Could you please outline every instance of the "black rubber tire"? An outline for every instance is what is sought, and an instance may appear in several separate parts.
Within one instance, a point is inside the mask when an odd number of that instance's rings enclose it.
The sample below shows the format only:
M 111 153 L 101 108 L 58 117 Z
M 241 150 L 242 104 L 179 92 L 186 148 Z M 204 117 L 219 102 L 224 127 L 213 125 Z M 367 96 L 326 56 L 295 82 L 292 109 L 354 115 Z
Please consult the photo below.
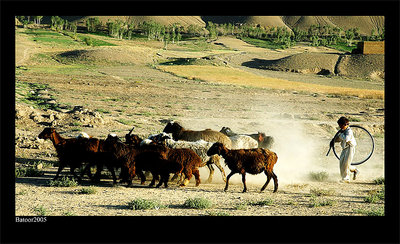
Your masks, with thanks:
M 350 127 L 354 127 L 359 128 L 363 130 L 368 134 L 371 139 L 372 143 L 372 149 L 369 155 L 364 159 L 360 161 L 356 162 L 352 162 L 351 165 L 359 165 L 367 161 L 372 155 L 374 151 L 374 146 L 375 146 L 374 142 L 374 138 L 373 137 L 369 132 L 369 131 L 362 127 L 357 125 L 350 125 Z M 334 154 L 339 161 L 340 158 L 336 152 L 335 147 L 333 147 L 333 150 Z M 338 132 L 333 139 L 335 140 L 338 135 Z

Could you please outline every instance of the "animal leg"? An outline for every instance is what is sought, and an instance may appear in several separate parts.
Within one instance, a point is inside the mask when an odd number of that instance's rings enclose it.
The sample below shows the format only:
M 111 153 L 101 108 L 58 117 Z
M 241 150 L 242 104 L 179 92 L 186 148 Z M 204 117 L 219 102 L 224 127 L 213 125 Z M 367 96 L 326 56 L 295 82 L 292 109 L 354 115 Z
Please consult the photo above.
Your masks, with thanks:
M 227 176 L 226 181 L 226 185 L 224 191 L 227 191 L 228 190 L 229 180 L 232 175 L 236 173 L 232 171 L 233 172 L 229 172 L 231 173 Z
M 247 191 L 246 182 L 245 175 L 246 177 L 246 172 L 242 173 L 242 181 L 244 186 L 243 193 Z
M 175 173 L 173 177 L 172 176 L 171 181 L 173 181 L 177 179 L 179 175 L 178 173 Z
M 201 183 L 199 170 L 198 169 L 194 169 L 193 172 L 194 177 L 195 175 L 196 182 L 195 186 L 197 187 Z
M 180 177 L 177 183 L 177 185 L 180 185 L 184 182 L 185 176 L 183 173 L 180 173 Z
M 278 179 L 274 172 L 272 172 L 272 177 L 274 180 L 274 192 L 273 190 L 274 194 L 277 190 L 278 188 Z
M 96 171 L 95 175 L 93 179 L 94 182 L 99 182 L 101 178 L 101 173 L 103 169 L 103 165 L 99 163 L 99 164 L 96 165 Z
M 213 178 L 214 170 L 213 166 L 211 165 L 213 164 L 207 164 L 207 166 L 210 171 L 209 178 L 208 176 L 207 183 L 211 183 Z
M 192 176 L 192 170 L 190 169 L 185 169 L 184 173 L 185 177 L 185 179 L 181 185 L 179 186 L 186 186 L 189 182 Z
M 159 182 L 156 186 L 156 188 L 159 188 L 161 186 L 165 179 L 164 180 L 165 176 L 166 175 L 161 175 Z
M 59 176 L 60 172 L 64 169 L 65 166 L 60 164 L 60 165 L 56 174 L 55 178 L 52 180 L 56 180 Z
M 70 167 L 70 171 L 73 176 L 77 179 L 79 183 L 81 182 L 81 178 L 75 173 L 75 167 Z
M 140 177 L 141 181 L 141 185 L 143 185 L 145 183 L 146 179 L 145 175 L 144 174 L 140 169 L 138 172 L 138 177 Z
M 272 174 L 266 170 L 263 172 L 265 173 L 267 177 L 267 181 L 266 182 L 261 189 L 260 193 L 261 192 L 266 188 L 270 181 L 272 176 Z
M 116 175 L 114 169 L 114 167 L 110 166 L 108 168 L 112 175 L 113 179 L 113 185 L 116 185 L 117 181 Z
M 92 164 L 90 163 L 88 163 L 85 167 L 83 171 L 81 173 L 80 177 L 83 178 L 85 173 L 87 173 L 87 174 L 91 180 L 93 179 L 90 168 L 91 168 Z
M 226 175 L 224 170 L 221 164 L 220 163 L 220 158 L 219 155 L 217 159 L 219 160 L 214 160 L 214 164 L 217 166 L 221 173 L 223 181 L 225 182 L 227 181 L 226 179 Z

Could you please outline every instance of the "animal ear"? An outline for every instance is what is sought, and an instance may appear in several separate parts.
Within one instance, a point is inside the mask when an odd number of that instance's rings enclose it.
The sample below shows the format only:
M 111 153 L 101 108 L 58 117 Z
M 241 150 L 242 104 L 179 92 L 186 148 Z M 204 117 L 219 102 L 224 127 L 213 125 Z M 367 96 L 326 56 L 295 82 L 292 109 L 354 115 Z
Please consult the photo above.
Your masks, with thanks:
M 258 141 L 261 142 L 263 141 L 263 137 L 262 133 L 258 132 Z

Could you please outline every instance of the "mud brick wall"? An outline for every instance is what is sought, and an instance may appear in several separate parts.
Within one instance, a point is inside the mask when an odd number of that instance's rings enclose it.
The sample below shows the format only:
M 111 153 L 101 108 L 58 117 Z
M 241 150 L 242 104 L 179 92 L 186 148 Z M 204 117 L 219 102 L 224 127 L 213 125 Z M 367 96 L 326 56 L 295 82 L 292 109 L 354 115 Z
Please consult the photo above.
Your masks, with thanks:
M 384 54 L 384 41 L 366 41 L 358 43 L 358 49 L 362 51 L 360 52 L 363 54 Z

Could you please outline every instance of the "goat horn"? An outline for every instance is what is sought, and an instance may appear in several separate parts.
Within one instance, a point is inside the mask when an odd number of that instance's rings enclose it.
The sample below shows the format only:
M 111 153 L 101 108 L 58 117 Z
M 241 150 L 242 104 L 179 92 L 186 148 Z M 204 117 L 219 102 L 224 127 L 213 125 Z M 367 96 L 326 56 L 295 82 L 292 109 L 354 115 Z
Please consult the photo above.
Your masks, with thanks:
M 128 135 L 130 135 L 134 129 L 136 127 L 134 127 L 129 131 Z

